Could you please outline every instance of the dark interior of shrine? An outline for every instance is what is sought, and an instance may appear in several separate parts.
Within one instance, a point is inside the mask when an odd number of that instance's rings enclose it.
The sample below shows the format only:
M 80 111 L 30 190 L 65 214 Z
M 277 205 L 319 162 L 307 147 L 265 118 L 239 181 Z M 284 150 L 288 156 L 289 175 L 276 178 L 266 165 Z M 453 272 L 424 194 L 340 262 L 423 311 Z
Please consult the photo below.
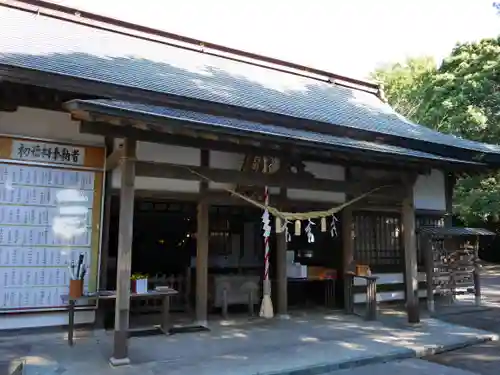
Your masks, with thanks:
M 194 302 L 196 239 L 196 202 L 180 202 L 143 199 L 138 198 L 135 203 L 133 248 L 132 253 L 132 274 L 144 274 L 153 279 L 157 274 L 167 277 L 188 277 L 192 285 L 190 301 Z M 209 213 L 209 254 L 216 254 L 220 256 L 231 256 L 231 235 L 239 235 L 242 249 L 244 240 L 244 223 L 254 222 L 254 241 L 255 251 L 263 253 L 263 243 L 261 218 L 262 214 L 259 209 L 247 206 L 211 206 Z M 293 232 L 293 225 L 290 225 L 290 242 L 286 245 L 289 251 L 293 250 L 295 261 L 308 266 L 319 266 L 335 269 L 341 276 L 342 252 L 341 225 L 337 223 L 335 237 L 330 236 L 330 226 L 327 232 L 320 232 L 319 222 L 313 228 L 315 240 L 311 244 L 303 230 L 297 237 Z M 306 302 L 322 305 L 324 296 L 324 282 L 288 279 L 288 301 L 290 306 L 302 307 Z M 107 288 L 113 290 L 116 286 L 116 260 L 118 245 L 119 197 L 113 197 L 111 207 L 111 220 L 110 225 L 108 279 Z M 259 263 L 249 267 L 230 266 L 226 267 L 209 265 L 209 275 L 220 274 L 247 274 L 260 276 L 263 271 L 263 255 Z M 271 279 L 276 278 L 276 235 L 273 230 L 271 241 Z M 339 307 L 343 302 L 341 277 L 335 284 L 335 306 Z M 273 300 L 277 293 L 273 291 Z M 307 223 L 303 222 L 303 229 Z

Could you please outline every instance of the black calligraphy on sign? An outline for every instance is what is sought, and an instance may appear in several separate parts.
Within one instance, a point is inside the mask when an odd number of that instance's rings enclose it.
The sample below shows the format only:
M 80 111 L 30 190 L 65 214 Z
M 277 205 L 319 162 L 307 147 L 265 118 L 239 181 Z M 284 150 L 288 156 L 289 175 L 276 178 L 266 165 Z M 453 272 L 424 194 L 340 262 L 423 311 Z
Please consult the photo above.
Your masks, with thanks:
M 80 164 L 80 156 L 81 158 L 80 150 L 75 148 L 70 148 L 62 146 L 56 146 L 52 147 L 44 144 L 40 145 L 41 144 L 30 145 L 32 144 L 19 143 L 17 147 L 17 157 L 20 159 L 38 159 L 44 161 L 48 161 Z
M 26 146 L 22 143 L 21 143 L 18 148 L 17 152 L 17 156 L 21 159 L 29 157 L 31 153 L 31 149 L 28 147 L 24 147 Z

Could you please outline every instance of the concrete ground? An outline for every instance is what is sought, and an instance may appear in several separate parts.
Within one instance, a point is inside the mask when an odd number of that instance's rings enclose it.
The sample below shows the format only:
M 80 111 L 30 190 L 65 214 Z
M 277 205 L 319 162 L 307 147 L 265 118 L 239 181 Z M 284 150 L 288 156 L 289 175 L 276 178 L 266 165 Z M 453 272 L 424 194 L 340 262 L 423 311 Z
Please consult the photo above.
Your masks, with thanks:
M 42 334 L 0 338 L 0 358 L 24 359 L 26 366 L 26 375 L 73 375 L 88 374 L 99 375 L 112 374 L 116 375 L 139 374 L 143 375 L 164 374 L 174 375 L 181 374 L 217 375 L 226 374 L 250 375 L 259 374 L 318 374 L 350 367 L 372 364 L 377 362 L 419 357 L 435 352 L 491 339 L 496 337 L 484 331 L 467 328 L 429 318 L 424 319 L 421 325 L 415 327 L 407 325 L 403 316 L 386 317 L 379 322 L 366 322 L 358 318 L 341 314 L 310 314 L 294 315 L 290 320 L 214 322 L 211 332 L 135 338 L 130 339 L 130 357 L 133 365 L 114 369 L 109 366 L 107 360 L 111 354 L 112 334 L 102 331 L 94 331 L 89 335 L 79 336 L 74 347 L 68 347 L 63 334 Z
M 450 323 L 479 329 L 483 329 L 500 334 L 500 266 L 496 265 L 484 266 L 482 278 L 482 286 L 484 305 L 488 309 L 481 311 L 474 311 L 460 314 L 451 314 L 440 316 L 440 319 Z M 471 371 L 477 374 L 486 375 L 498 375 L 500 372 L 500 342 L 496 341 L 493 341 L 425 358 L 429 361 L 453 367 L 457 372 L 456 368 Z
M 335 375 L 431 375 L 478 375 L 473 372 L 452 367 L 448 367 L 423 360 L 417 359 L 409 359 L 407 360 L 390 362 L 388 363 L 380 363 L 351 369 L 336 371 L 330 374 Z

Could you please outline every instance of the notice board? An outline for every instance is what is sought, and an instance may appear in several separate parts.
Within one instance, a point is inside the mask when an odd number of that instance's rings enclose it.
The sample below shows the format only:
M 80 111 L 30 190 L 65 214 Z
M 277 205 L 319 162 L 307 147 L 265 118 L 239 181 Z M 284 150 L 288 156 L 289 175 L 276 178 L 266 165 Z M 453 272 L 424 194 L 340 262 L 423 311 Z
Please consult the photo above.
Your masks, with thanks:
M 77 261 L 80 254 L 84 254 L 84 263 L 88 268 L 84 283 L 84 291 L 96 291 L 98 278 L 105 153 L 105 148 L 65 144 L 27 139 L 0 137 L 0 313 L 21 311 L 58 309 L 64 307 L 60 296 L 68 293 L 69 286 L 70 264 Z

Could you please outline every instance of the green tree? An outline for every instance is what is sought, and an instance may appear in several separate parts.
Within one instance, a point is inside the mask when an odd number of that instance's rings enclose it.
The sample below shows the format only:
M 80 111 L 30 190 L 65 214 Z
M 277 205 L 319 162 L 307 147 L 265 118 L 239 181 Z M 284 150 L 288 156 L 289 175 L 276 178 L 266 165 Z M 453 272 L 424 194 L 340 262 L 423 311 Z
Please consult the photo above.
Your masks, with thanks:
M 496 39 L 486 39 L 476 43 L 468 43 L 457 45 L 453 50 L 450 56 L 446 58 L 431 79 L 431 83 L 424 88 L 419 113 L 421 122 L 435 128 L 440 131 L 450 133 L 481 142 L 500 143 L 500 37 Z
M 420 107 L 421 105 L 423 92 L 429 83 L 431 78 L 436 73 L 436 61 L 431 57 L 422 57 L 418 58 L 410 58 L 402 63 L 388 64 L 380 67 L 371 74 L 371 78 L 383 84 L 384 89 L 384 93 L 388 101 L 397 112 L 416 122 L 419 122 Z
M 442 132 L 454 134 L 468 139 L 496 144 L 500 143 L 500 37 L 495 39 L 485 39 L 479 42 L 458 44 L 437 70 L 426 70 L 411 68 L 409 64 L 403 65 L 403 70 L 396 64 L 384 70 L 375 72 L 373 77 L 380 80 L 387 88 L 389 101 L 395 108 L 415 122 L 431 127 Z M 500 175 L 496 173 L 489 176 L 464 176 L 459 179 L 455 192 L 454 205 L 457 213 L 469 224 L 497 218 L 500 211 Z M 427 59 L 414 59 L 410 61 L 422 62 Z M 404 105 L 400 105 L 400 98 L 404 98 Z

